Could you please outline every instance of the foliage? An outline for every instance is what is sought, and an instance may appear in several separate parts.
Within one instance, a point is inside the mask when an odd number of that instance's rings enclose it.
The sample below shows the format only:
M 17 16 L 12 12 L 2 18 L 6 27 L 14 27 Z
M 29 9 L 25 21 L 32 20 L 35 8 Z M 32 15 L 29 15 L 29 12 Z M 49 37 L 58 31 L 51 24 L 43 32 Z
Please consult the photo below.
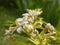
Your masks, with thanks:
M 24 0 L 26 1 L 22 0 L 23 1 L 19 0 L 15 2 L 18 2 L 16 3 L 18 8 L 19 8 L 20 12 L 22 9 L 22 12 L 25 12 L 27 8 L 28 9 L 41 8 L 42 8 L 42 9 L 44 13 L 42 15 L 43 18 L 46 18 L 44 20 L 51 23 L 52 24 L 56 26 L 56 24 L 59 22 L 60 16 L 59 17 L 60 12 L 59 14 L 60 10 L 60 1 L 58 0 Z M 21 7 L 21 5 L 22 5 L 22 6 Z M 24 7 L 24 8 L 23 9 L 23 7 Z M 57 18 L 57 19 L 56 20 L 56 18 Z
M 56 26 L 56 24 L 58 24 L 60 18 L 60 13 L 59 12 L 60 12 L 60 0 L 1 0 L 0 2 L 3 2 L 1 4 L 4 3 L 5 6 L 7 5 L 8 7 L 11 7 L 11 6 L 14 7 L 14 6 L 19 9 L 20 12 L 19 13 L 21 14 L 23 13 L 26 12 L 26 9 L 42 8 L 43 12 L 45 12 L 42 15 L 43 18 L 46 18 L 44 20 L 51 23 L 52 24 Z M 8 5 L 8 4 L 10 4 Z M 6 5 L 5 4 L 6 4 Z M 10 5 L 10 6 L 9 5 Z

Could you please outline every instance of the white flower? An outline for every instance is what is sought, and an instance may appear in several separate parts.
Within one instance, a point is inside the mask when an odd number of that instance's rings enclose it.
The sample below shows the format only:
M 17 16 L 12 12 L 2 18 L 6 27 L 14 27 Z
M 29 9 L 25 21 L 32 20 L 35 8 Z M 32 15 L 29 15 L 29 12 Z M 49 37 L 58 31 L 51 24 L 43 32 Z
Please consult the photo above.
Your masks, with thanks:
M 20 33 L 21 33 L 22 29 L 22 27 L 18 27 L 20 28 L 17 28 L 17 32 Z
M 24 25 L 29 29 L 33 29 L 33 26 L 29 24 Z
M 56 35 L 56 32 L 51 32 L 50 35 Z
M 11 33 L 11 30 L 6 30 L 5 36 L 6 35 L 7 35 Z
M 29 18 L 28 21 L 33 23 L 34 21 L 34 19 L 33 18 Z
M 17 19 L 16 20 L 16 25 L 22 25 L 20 24 L 23 20 L 23 18 L 19 18 Z
M 38 12 L 40 11 L 32 11 L 28 13 L 32 16 L 35 16 L 41 14 L 42 12 L 43 11 Z
M 26 17 L 24 16 L 29 16 L 29 14 L 28 13 L 25 13 L 21 15 L 23 16 Z
M 56 34 L 56 32 L 53 32 L 53 34 Z
M 44 11 L 39 11 L 41 12 L 37 12 L 38 15 L 42 13 Z
M 17 19 L 16 20 L 16 25 L 20 25 L 21 26 L 29 22 L 24 18 L 19 18 Z
M 50 27 L 52 25 L 49 23 L 47 23 L 46 27 Z
M 37 15 L 41 14 L 42 12 L 43 11 L 38 12 L 37 10 L 35 13 L 34 11 L 34 16 Z
M 21 23 L 21 25 L 27 24 L 29 22 L 25 20 L 24 19 Z
M 52 30 L 56 29 L 52 26 L 50 26 L 50 29 Z
M 16 19 L 16 21 L 20 22 L 24 19 L 23 18 L 20 18 Z
M 24 16 L 23 19 L 24 20 L 26 20 L 26 22 L 29 17 L 28 16 Z
M 55 40 L 57 39 L 53 36 L 48 37 L 53 40 Z
M 45 26 L 45 28 L 50 29 L 51 28 L 51 24 L 50 23 L 46 23 L 48 24 Z
M 36 30 L 34 30 L 34 33 L 40 33 Z
M 44 23 L 41 22 L 37 22 L 41 25 Z
M 37 35 L 33 33 L 31 35 L 34 37 Z
M 51 31 L 53 31 L 55 28 L 49 23 L 44 27 L 50 30 Z

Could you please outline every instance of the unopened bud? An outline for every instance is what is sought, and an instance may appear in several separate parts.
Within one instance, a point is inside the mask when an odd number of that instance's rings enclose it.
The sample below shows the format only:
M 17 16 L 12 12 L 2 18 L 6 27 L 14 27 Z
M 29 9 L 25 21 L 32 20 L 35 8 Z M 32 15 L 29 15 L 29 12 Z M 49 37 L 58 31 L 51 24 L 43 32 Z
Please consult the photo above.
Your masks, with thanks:
M 51 36 L 55 36 L 56 34 L 56 32 L 54 32 L 50 33 Z
M 57 40 L 56 39 L 54 36 L 50 36 L 49 39 L 53 40 Z
M 17 28 L 17 32 L 20 33 L 21 33 L 22 29 L 22 27 L 18 27 L 20 28 Z
M 32 35 L 31 33 L 32 37 L 36 37 L 36 34 L 32 33 Z

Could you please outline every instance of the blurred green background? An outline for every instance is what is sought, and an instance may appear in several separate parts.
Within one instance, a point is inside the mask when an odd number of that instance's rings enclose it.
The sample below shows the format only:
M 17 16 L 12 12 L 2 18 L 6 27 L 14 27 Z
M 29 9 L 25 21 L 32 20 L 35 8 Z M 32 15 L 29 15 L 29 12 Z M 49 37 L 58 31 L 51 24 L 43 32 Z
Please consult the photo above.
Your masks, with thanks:
M 27 12 L 27 9 L 31 9 L 42 8 L 43 14 L 42 12 L 41 17 L 45 18 L 44 19 L 44 21 L 49 22 L 56 27 L 57 31 L 56 29 L 57 34 L 57 38 L 56 36 L 57 40 L 52 42 L 51 45 L 60 45 L 60 0 L 0 0 L 0 45 L 33 45 L 30 41 L 29 43 L 29 39 L 28 41 L 25 37 L 20 36 L 16 36 L 16 39 L 14 40 L 9 40 L 9 39 L 4 42 L 3 41 L 4 37 L 5 29 L 11 25 L 15 20 L 17 18 L 22 17 L 22 15 L 20 14 Z

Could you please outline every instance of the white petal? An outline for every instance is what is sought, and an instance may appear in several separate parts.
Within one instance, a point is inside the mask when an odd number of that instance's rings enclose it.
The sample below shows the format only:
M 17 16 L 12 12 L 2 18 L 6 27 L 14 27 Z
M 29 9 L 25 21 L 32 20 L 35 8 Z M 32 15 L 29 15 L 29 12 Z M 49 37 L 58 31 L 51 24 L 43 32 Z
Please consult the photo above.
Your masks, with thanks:
M 42 13 L 42 11 L 38 12 L 39 11 L 32 11 L 34 12 L 29 12 L 30 16 L 34 16 L 38 15 Z
M 51 26 L 51 24 L 49 23 L 47 23 L 47 26 Z
M 33 13 L 31 12 L 29 12 L 29 16 L 33 16 Z
M 49 29 L 54 30 L 54 27 L 52 26 L 49 27 L 51 28 Z
M 41 22 L 37 22 L 41 25 L 44 23 Z
M 24 18 L 19 18 L 15 20 L 19 22 L 22 21 L 23 19 Z
M 42 11 L 36 13 L 38 14 L 38 15 L 42 13 Z
M 29 29 L 33 29 L 33 26 L 29 24 L 26 24 L 26 27 Z
M 35 35 L 37 34 L 32 34 L 33 37 L 37 36 Z
M 24 20 L 21 22 L 21 25 L 27 24 L 29 22 Z
M 28 13 L 24 13 L 24 14 L 21 15 L 23 16 L 29 16 L 29 14 Z
M 51 36 L 49 37 L 53 40 L 55 40 L 57 39 L 53 36 Z
M 23 19 L 24 20 L 26 20 L 26 22 L 29 17 L 28 16 L 24 16 Z
M 33 19 L 31 18 L 28 19 L 29 22 L 33 22 Z
M 45 25 L 46 28 L 50 29 L 51 24 L 49 23 L 47 23 L 46 27 Z
M 6 30 L 5 36 L 6 35 L 7 35 L 11 33 L 11 30 Z
M 17 32 L 20 33 L 21 33 L 22 29 L 22 27 L 18 27 L 20 28 L 17 28 Z

